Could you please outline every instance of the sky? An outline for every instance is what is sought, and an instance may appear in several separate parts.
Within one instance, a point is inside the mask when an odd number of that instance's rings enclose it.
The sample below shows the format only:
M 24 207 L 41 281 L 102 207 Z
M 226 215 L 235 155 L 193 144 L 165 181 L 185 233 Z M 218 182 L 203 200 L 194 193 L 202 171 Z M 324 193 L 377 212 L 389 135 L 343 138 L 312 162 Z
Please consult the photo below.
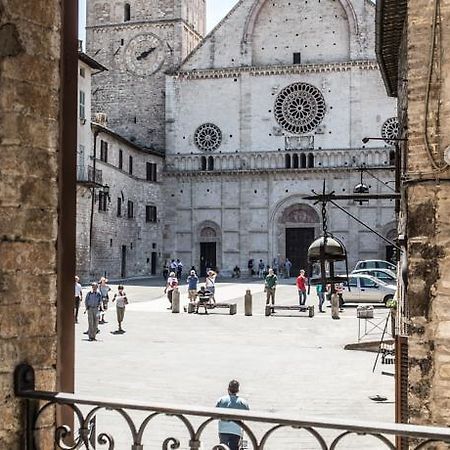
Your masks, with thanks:
M 207 0 L 207 32 L 209 32 L 228 12 L 237 2 L 239 0 Z M 85 10 L 86 0 L 79 0 L 79 38 L 85 41 L 85 34 L 84 30 L 86 17 L 86 13 Z

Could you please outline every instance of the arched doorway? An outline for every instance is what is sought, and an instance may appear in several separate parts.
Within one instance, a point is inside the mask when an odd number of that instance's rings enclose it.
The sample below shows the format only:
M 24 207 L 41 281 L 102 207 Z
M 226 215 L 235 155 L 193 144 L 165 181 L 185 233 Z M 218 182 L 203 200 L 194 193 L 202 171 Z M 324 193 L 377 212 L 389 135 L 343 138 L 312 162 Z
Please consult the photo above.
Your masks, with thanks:
M 218 225 L 212 222 L 205 222 L 200 225 L 199 230 L 200 258 L 200 275 L 205 277 L 208 268 L 217 270 L 220 254 L 220 229 Z
M 275 257 L 282 261 L 288 258 L 292 263 L 292 268 L 291 273 L 296 274 L 302 268 L 307 269 L 307 252 L 308 248 L 320 231 L 320 219 L 318 213 L 309 205 L 300 203 L 295 199 L 292 199 L 280 205 L 275 213 L 274 222 L 275 239 L 273 251 Z

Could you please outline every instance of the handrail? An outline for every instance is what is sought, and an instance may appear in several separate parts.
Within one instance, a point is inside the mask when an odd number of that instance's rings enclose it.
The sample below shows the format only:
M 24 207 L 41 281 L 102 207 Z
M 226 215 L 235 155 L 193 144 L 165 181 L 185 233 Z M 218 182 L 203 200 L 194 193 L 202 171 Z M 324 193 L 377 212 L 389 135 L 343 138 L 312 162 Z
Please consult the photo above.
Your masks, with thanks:
M 421 440 L 414 449 L 421 449 L 431 442 L 450 443 L 450 429 L 444 427 L 424 426 L 353 420 L 329 419 L 314 417 L 297 418 L 280 414 L 250 411 L 242 411 L 218 408 L 187 406 L 174 404 L 150 403 L 139 401 L 126 401 L 112 398 L 79 396 L 74 394 L 34 390 L 34 369 L 27 365 L 19 365 L 15 372 L 15 393 L 17 397 L 32 401 L 46 402 L 40 409 L 34 408 L 37 412 L 29 425 L 31 432 L 27 429 L 27 435 L 32 435 L 37 428 L 37 422 L 41 413 L 51 405 L 69 405 L 78 419 L 80 426 L 75 448 L 91 449 L 88 437 L 88 425 L 97 412 L 102 409 L 117 411 L 125 420 L 129 427 L 133 438 L 132 450 L 143 450 L 142 437 L 149 422 L 156 416 L 164 415 L 177 417 L 183 422 L 190 436 L 190 449 L 199 449 L 201 444 L 201 435 L 205 428 L 214 420 L 223 420 L 234 421 L 244 429 L 249 438 L 254 449 L 263 450 L 269 436 L 278 428 L 287 427 L 306 430 L 316 439 L 322 449 L 329 450 L 335 449 L 342 439 L 351 434 L 372 436 L 385 444 L 386 448 L 396 449 L 387 436 L 394 436 Z M 317 431 L 322 429 L 344 431 L 334 439 L 332 444 L 328 446 L 321 434 Z M 127 411 L 139 411 L 151 413 L 137 428 Z M 263 423 L 271 426 L 260 440 L 252 430 L 249 423 Z M 55 435 L 55 442 L 64 448 L 64 440 L 69 434 L 69 427 L 59 427 Z M 112 436 L 102 433 L 98 438 L 110 444 L 110 449 L 114 449 L 114 440 Z M 188 418 L 193 416 L 207 419 L 196 429 Z M 166 438 L 167 446 L 162 448 L 180 448 L 178 439 Z M 83 414 L 79 406 L 89 406 L 94 407 L 87 414 Z M 217 446 L 213 449 L 227 450 L 226 446 Z M 38 448 L 30 445 L 26 450 Z

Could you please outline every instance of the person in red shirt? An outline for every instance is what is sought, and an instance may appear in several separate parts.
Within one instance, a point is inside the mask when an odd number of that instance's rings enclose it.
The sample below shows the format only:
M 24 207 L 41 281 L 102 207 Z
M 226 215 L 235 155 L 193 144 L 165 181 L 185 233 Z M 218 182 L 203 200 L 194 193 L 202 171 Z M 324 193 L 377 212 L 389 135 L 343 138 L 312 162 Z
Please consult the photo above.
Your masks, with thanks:
M 302 306 L 306 304 L 307 294 L 306 289 L 307 281 L 308 281 L 305 275 L 305 271 L 301 269 L 298 278 L 297 276 L 296 283 L 299 295 L 299 300 L 300 306 Z

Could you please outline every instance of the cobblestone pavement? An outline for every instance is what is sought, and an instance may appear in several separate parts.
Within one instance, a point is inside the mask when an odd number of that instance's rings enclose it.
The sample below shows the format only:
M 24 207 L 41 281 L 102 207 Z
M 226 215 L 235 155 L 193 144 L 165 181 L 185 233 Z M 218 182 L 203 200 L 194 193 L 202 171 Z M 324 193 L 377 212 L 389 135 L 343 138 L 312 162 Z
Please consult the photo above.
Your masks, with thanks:
M 238 283 L 221 283 L 217 285 L 216 297 L 218 301 L 237 301 L 239 314 L 230 317 L 225 310 L 212 311 L 209 315 L 172 314 L 162 290 L 162 280 L 127 281 L 126 290 L 131 302 L 126 311 L 124 326 L 126 333 L 121 335 L 112 334 L 116 328 L 114 308 L 108 311 L 97 342 L 88 342 L 83 332 L 88 328 L 86 315 L 81 314 L 76 330 L 76 393 L 149 402 L 162 402 L 196 406 L 214 406 L 216 399 L 225 393 L 228 381 L 234 377 L 241 382 L 241 394 L 248 400 L 252 410 L 277 413 L 298 418 L 313 417 L 356 420 L 394 421 L 394 378 L 381 375 L 381 370 L 392 371 L 391 367 L 378 367 L 373 375 L 372 368 L 376 354 L 344 350 L 343 345 L 357 341 L 358 327 L 355 308 L 347 307 L 340 321 L 332 320 L 329 312 L 310 318 L 298 313 L 279 313 L 271 317 L 264 317 L 264 296 L 262 283 L 257 280 L 243 280 Z M 165 438 L 175 436 L 182 440 L 180 449 L 188 449 L 187 434 L 177 419 L 168 417 L 157 418 L 146 434 L 145 449 L 158 449 Z M 304 430 L 281 429 L 277 431 L 266 448 L 279 450 L 320 448 Z M 99 416 L 98 430 L 111 432 L 116 438 L 116 449 L 131 449 L 128 432 L 117 414 L 106 411 Z M 277 288 L 278 304 L 297 304 L 297 293 L 292 279 Z M 355 437 L 346 439 L 340 448 L 380 449 L 381 445 L 366 437 Z M 243 298 L 246 289 L 252 290 L 254 316 L 244 316 Z M 211 424 L 205 435 L 204 449 L 211 449 L 216 442 L 216 424 Z M 369 397 L 377 394 L 387 397 L 386 403 L 372 402 Z M 375 315 L 381 320 L 388 312 L 383 308 L 378 308 Z M 186 286 L 180 287 L 183 304 L 187 303 Z M 316 295 L 310 295 L 308 303 L 317 304 Z M 327 439 L 338 434 L 325 432 Z M 254 426 L 259 433 L 265 427 Z

